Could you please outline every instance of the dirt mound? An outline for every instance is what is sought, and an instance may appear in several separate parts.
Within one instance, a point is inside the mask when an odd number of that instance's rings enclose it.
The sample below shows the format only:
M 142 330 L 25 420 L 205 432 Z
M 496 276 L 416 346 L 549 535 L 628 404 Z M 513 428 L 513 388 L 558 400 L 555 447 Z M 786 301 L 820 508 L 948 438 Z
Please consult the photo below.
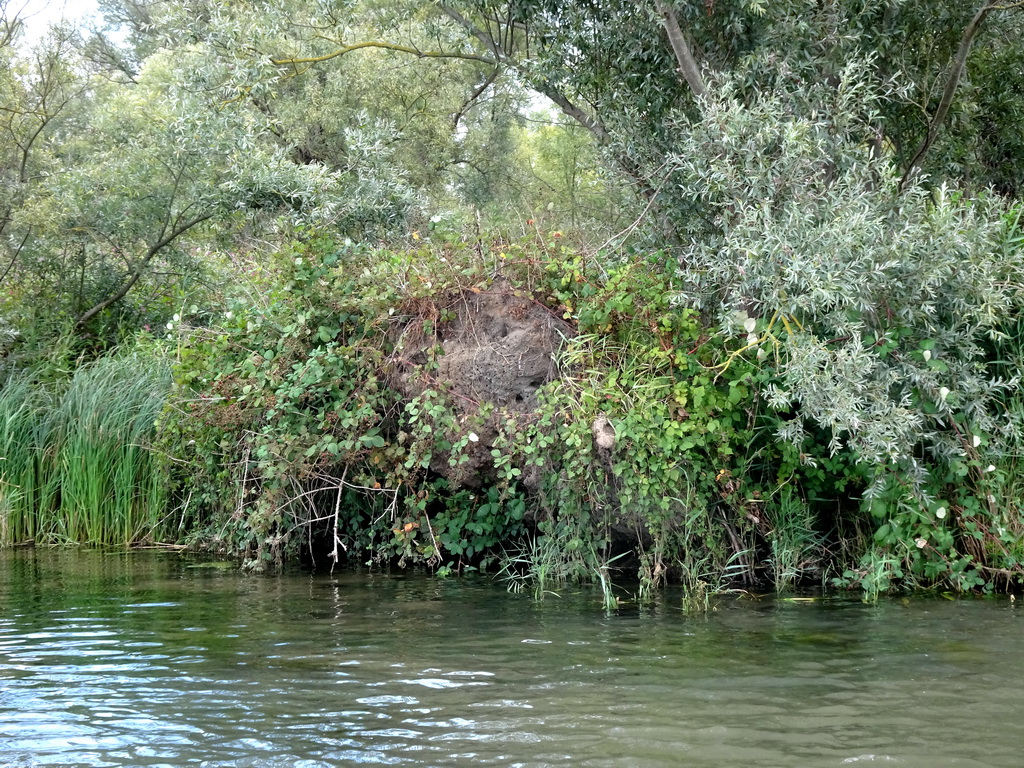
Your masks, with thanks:
M 446 394 L 463 423 L 470 423 L 486 403 L 495 406 L 492 416 L 484 423 L 472 427 L 477 438 L 467 449 L 469 460 L 452 468 L 445 457 L 436 457 L 430 467 L 458 485 L 478 487 L 493 476 L 491 451 L 501 420 L 536 411 L 537 405 L 536 390 L 558 376 L 556 358 L 566 339 L 574 335 L 573 327 L 552 310 L 502 280 L 494 283 L 490 289 L 478 291 L 467 290 L 452 298 L 441 312 L 433 305 L 428 313 L 405 326 L 397 349 L 402 363 L 395 384 L 410 400 L 430 388 Z M 424 326 L 432 326 L 433 333 L 425 333 Z

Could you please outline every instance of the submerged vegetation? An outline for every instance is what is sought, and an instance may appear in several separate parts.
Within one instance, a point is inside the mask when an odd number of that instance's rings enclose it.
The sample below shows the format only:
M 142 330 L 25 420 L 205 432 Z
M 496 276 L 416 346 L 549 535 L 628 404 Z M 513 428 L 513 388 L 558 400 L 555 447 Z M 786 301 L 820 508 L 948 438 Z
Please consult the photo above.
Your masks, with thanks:
M 20 21 L 2 5 L 2 150 L 0 345 L 0 544 L 172 542 L 230 553 L 258 572 L 295 559 L 426 565 L 444 575 L 479 567 L 540 595 L 569 580 L 600 583 L 611 606 L 616 582 L 631 580 L 641 600 L 669 581 L 683 584 L 693 610 L 721 589 L 857 588 L 869 597 L 910 586 L 969 591 L 1019 589 L 1024 583 L 1024 400 L 1021 395 L 1024 224 L 1020 197 L 1019 94 L 996 86 L 1023 73 L 1020 4 L 982 5 L 972 14 L 950 0 L 916 4 L 717 2 L 688 4 L 582 3 L 280 3 L 243 14 L 231 3 L 104 3 L 118 34 L 57 27 L 28 55 L 19 47 Z M 525 88 L 550 100 L 528 105 Z

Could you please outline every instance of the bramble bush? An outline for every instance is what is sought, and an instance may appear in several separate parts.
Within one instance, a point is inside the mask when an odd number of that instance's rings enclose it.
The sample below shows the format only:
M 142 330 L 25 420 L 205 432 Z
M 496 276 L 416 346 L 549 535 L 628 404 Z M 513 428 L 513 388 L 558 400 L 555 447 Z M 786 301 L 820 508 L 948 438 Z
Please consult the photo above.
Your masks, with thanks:
M 763 287 L 772 266 L 747 262 L 728 288 L 692 297 L 695 267 L 666 252 L 624 255 L 590 254 L 556 233 L 535 232 L 519 240 L 427 234 L 406 251 L 340 245 L 317 235 L 278 253 L 258 300 L 243 295 L 228 304 L 217 326 L 179 328 L 178 391 L 160 426 L 166 451 L 176 459 L 182 505 L 178 514 L 194 539 L 245 556 L 253 568 L 265 568 L 304 547 L 341 558 L 428 564 L 443 573 L 500 561 L 512 587 L 531 583 L 542 592 L 567 579 L 599 581 L 612 605 L 611 581 L 635 574 L 641 598 L 668 580 L 683 582 L 693 609 L 726 586 L 831 584 L 860 587 L 869 595 L 903 585 L 985 588 L 1019 582 L 1021 556 L 1020 489 L 1014 481 L 1021 409 L 1011 381 L 993 385 L 1019 358 L 1013 327 L 963 319 L 952 343 L 940 324 L 982 293 L 985 276 L 936 282 L 936 310 L 902 308 L 888 272 L 870 283 L 887 295 L 837 298 L 820 306 L 789 286 L 793 304 L 773 305 Z M 402 395 L 392 383 L 405 329 L 429 340 L 457 314 L 463 295 L 485 289 L 498 277 L 564 316 L 577 329 L 559 357 L 560 377 L 539 389 L 537 411 L 509 413 L 487 402 L 468 412 L 452 384 L 432 378 L 441 346 L 428 347 L 418 370 L 427 386 L 417 396 Z M 1011 286 L 1020 244 L 1016 218 L 1008 213 L 989 226 L 989 202 L 920 194 L 917 233 L 934 229 L 931 242 L 970 247 L 989 275 L 1002 274 Z M 461 467 L 487 424 L 496 428 L 487 480 L 481 488 L 462 487 L 435 470 L 439 462 Z M 982 245 L 947 238 L 973 222 L 988 234 Z M 883 309 L 853 311 L 852 305 L 877 298 Z M 879 230 L 875 242 L 859 234 L 861 250 L 892 237 Z M 898 412 L 899 424 L 865 422 Z M 745 297 L 712 305 L 709 295 Z M 1008 289 L 1002 307 L 1018 301 Z
M 668 579 L 683 580 L 695 598 L 717 589 L 727 572 L 751 582 L 757 577 L 756 553 L 769 529 L 758 511 L 767 499 L 762 487 L 772 484 L 764 451 L 771 452 L 757 409 L 757 389 L 765 384 L 761 369 L 746 359 L 727 366 L 730 352 L 745 343 L 708 327 L 696 312 L 672 306 L 675 287 L 664 253 L 606 268 L 599 261 L 567 253 L 545 265 L 551 297 L 576 321 L 578 333 L 563 352 L 563 376 L 543 389 L 539 412 L 526 423 L 513 424 L 507 441 L 515 459 L 510 464 L 540 474 L 534 502 L 539 540 L 534 542 L 528 570 L 542 591 L 560 575 L 598 581 L 608 587 L 609 570 L 624 570 L 626 554 L 640 581 L 640 595 L 648 595 Z
M 704 512 L 738 498 L 739 445 L 749 445 L 754 366 L 741 361 L 720 372 L 724 340 L 706 330 L 695 313 L 674 310 L 666 271 L 639 265 L 618 267 L 606 280 L 597 261 L 577 255 L 554 234 L 515 242 L 499 239 L 484 246 L 439 237 L 410 254 L 339 245 L 318 237 L 278 254 L 260 304 L 245 296 L 229 304 L 216 327 L 178 327 L 177 395 L 161 421 L 161 435 L 181 479 L 181 523 L 197 539 L 246 556 L 254 568 L 280 561 L 290 549 L 319 537 L 336 558 L 347 552 L 445 567 L 484 561 L 522 534 L 526 517 L 554 542 L 569 520 L 584 521 L 579 543 L 567 542 L 567 553 L 583 547 L 588 553 L 584 574 L 593 577 L 613 558 L 613 526 L 643 540 L 642 573 L 651 588 L 682 567 L 703 578 L 730 556 L 751 527 L 743 501 L 722 516 L 733 534 L 728 543 Z M 580 333 L 565 352 L 565 377 L 542 389 L 540 413 L 525 416 L 500 413 L 485 402 L 474 416 L 453 408 L 450 388 L 442 381 L 413 399 L 403 398 L 389 383 L 401 329 L 420 322 L 431 332 L 454 314 L 443 297 L 488 285 L 498 272 L 575 321 Z M 458 488 L 430 468 L 439 459 L 456 466 L 465 460 L 475 428 L 490 420 L 503 428 L 491 449 L 495 479 L 481 490 Z M 616 434 L 614 450 L 594 447 L 594 423 L 600 416 Z M 525 491 L 524 472 L 541 478 L 532 491 Z
M 411 261 L 407 254 L 340 244 L 315 236 L 280 252 L 267 275 L 261 302 L 244 295 L 230 301 L 215 327 L 178 327 L 177 396 L 160 421 L 164 445 L 179 473 L 183 525 L 195 540 L 245 557 L 249 567 L 260 570 L 279 563 L 302 544 L 340 560 L 346 553 L 450 567 L 452 561 L 475 560 L 504 540 L 524 516 L 523 500 L 501 490 L 487 489 L 479 493 L 455 489 L 429 469 L 435 455 L 455 456 L 459 448 L 454 414 L 443 393 L 429 391 L 408 403 L 389 385 L 395 339 L 402 324 L 418 320 L 425 304 L 467 278 L 460 273 L 429 272 L 446 263 L 445 253 L 421 249 L 422 262 Z

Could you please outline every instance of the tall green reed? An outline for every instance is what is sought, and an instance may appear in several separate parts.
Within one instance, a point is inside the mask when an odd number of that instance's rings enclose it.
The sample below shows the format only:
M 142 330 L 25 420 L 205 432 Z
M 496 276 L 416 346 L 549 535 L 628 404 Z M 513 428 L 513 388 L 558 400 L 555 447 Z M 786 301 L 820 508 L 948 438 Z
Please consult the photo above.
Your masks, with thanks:
M 23 372 L 8 379 L 0 393 L 0 545 L 30 541 L 44 543 L 129 544 L 161 537 L 161 520 L 167 506 L 167 482 L 158 456 L 149 449 L 156 421 L 170 388 L 170 373 L 164 361 L 138 355 L 121 355 L 105 358 L 77 369 L 68 383 L 42 383 L 38 377 Z
M 9 378 L 0 391 L 0 543 L 5 544 L 36 539 L 38 518 L 33 510 L 51 508 L 55 485 L 43 470 L 50 420 L 46 416 L 53 404 L 53 389 L 40 387 L 32 376 L 22 374 Z

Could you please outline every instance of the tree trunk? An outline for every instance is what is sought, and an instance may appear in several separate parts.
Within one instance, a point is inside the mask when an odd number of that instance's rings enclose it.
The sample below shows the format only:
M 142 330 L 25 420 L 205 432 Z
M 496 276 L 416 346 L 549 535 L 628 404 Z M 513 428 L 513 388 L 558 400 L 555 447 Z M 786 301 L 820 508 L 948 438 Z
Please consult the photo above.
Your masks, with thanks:
M 662 16 L 665 28 L 677 62 L 679 73 L 690 87 L 696 97 L 700 97 L 704 94 L 706 89 L 699 64 L 693 56 L 686 38 L 681 29 L 674 9 L 661 0 L 655 0 L 657 11 Z

